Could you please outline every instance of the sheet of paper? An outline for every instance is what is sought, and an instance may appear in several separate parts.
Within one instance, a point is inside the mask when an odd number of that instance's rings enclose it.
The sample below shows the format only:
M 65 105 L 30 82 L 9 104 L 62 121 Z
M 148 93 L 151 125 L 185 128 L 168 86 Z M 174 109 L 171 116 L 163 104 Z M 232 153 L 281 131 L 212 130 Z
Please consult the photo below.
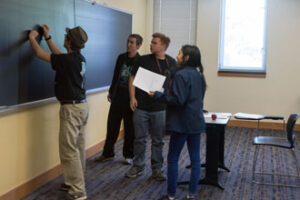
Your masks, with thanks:
M 235 115 L 234 113 L 234 117 L 242 119 L 248 119 L 246 118 L 251 119 L 261 119 L 265 117 L 265 115 L 255 114 L 241 113 L 236 113 Z
M 165 76 L 152 72 L 141 67 L 140 66 L 135 76 L 133 83 L 134 86 L 148 93 L 150 91 L 159 91 L 163 92 L 163 85 L 166 78 Z
M 230 117 L 231 117 L 232 114 L 231 113 L 227 113 L 215 112 L 207 112 L 209 113 L 204 113 L 204 117 L 207 118 L 211 118 L 212 113 L 213 114 L 216 114 L 217 116 L 217 118 L 222 119 L 226 119 Z

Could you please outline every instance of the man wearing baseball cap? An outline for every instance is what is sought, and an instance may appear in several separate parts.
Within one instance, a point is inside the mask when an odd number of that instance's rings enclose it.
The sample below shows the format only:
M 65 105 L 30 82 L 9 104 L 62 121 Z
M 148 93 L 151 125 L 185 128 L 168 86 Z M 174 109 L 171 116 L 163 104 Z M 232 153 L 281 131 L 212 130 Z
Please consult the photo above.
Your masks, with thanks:
M 55 95 L 61 105 L 60 108 L 60 119 L 59 142 L 59 153 L 65 182 L 60 189 L 66 191 L 64 199 L 71 199 L 82 200 L 87 199 L 85 187 L 84 175 L 85 165 L 85 134 L 84 132 L 88 117 L 88 106 L 86 102 L 85 80 L 86 62 L 84 57 L 80 52 L 88 39 L 86 32 L 79 26 L 71 29 L 66 27 L 66 33 L 64 43 L 67 53 L 62 53 L 58 47 L 55 44 L 49 34 L 49 28 L 47 25 L 43 25 L 43 34 L 48 46 L 52 53 L 52 55 L 42 49 L 36 40 L 39 33 L 33 29 L 29 34 L 29 39 L 34 52 L 41 60 L 51 63 L 52 68 L 56 71 L 55 80 Z

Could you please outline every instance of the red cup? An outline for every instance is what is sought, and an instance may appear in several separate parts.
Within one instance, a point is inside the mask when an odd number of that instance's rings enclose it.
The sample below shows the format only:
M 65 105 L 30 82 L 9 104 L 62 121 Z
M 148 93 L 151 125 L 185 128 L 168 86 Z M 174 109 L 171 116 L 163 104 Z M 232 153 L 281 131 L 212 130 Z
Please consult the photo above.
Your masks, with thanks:
M 212 120 L 216 120 L 217 119 L 217 115 L 216 114 L 212 114 L 211 116 Z

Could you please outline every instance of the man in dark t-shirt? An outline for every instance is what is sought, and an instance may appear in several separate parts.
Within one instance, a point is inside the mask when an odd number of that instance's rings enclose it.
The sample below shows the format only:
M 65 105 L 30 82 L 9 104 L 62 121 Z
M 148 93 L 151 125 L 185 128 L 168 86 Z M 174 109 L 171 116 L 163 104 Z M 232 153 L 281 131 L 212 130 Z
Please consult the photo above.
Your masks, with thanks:
M 116 62 L 114 73 L 112 81 L 107 98 L 111 103 L 108 116 L 107 125 L 107 131 L 103 154 L 95 158 L 95 161 L 102 162 L 114 159 L 114 146 L 118 137 L 121 123 L 122 119 L 124 120 L 124 133 L 123 155 L 125 159 L 125 164 L 132 164 L 133 153 L 134 131 L 132 117 L 133 112 L 130 108 L 129 99 L 129 95 L 128 82 L 134 63 L 137 59 L 139 57 L 138 50 L 142 44 L 143 39 L 140 35 L 136 34 L 132 34 L 128 36 L 127 45 L 127 52 L 120 55 L 119 56 Z
M 43 50 L 37 42 L 36 39 L 38 32 L 34 30 L 30 31 L 29 38 L 32 47 L 37 57 L 47 62 L 51 63 L 52 68 L 56 71 L 55 80 L 55 95 L 61 104 L 60 111 L 59 149 L 59 153 L 65 182 L 60 189 L 66 191 L 64 199 L 73 199 L 82 200 L 87 199 L 84 180 L 85 160 L 85 134 L 84 132 L 88 117 L 88 107 L 86 102 L 85 85 L 85 74 L 86 68 L 85 59 L 80 52 L 88 38 L 86 32 L 79 26 L 72 29 L 66 28 L 66 34 L 64 42 L 64 46 L 68 52 L 67 54 L 63 54 L 53 41 L 49 33 L 50 28 L 46 25 L 43 25 L 43 33 L 46 41 L 52 53 L 51 54 Z
M 134 154 L 133 165 L 125 175 L 126 177 L 131 178 L 144 174 L 145 164 L 145 155 L 148 133 L 150 133 L 152 141 L 151 146 L 151 160 L 152 178 L 158 181 L 165 181 L 166 179 L 162 172 L 163 162 L 163 149 L 164 141 L 163 139 L 165 131 L 165 108 L 166 106 L 148 95 L 148 93 L 139 89 L 134 87 L 133 84 L 134 77 L 139 67 L 143 68 L 168 77 L 172 68 L 176 68 L 176 61 L 171 57 L 165 54 L 165 52 L 170 42 L 169 38 L 163 34 L 159 33 L 152 34 L 152 38 L 150 49 L 153 54 L 150 54 L 139 57 L 133 68 L 129 82 L 130 98 L 130 108 L 134 111 L 133 118 L 135 132 L 134 147 Z M 168 80 L 164 84 L 168 84 Z

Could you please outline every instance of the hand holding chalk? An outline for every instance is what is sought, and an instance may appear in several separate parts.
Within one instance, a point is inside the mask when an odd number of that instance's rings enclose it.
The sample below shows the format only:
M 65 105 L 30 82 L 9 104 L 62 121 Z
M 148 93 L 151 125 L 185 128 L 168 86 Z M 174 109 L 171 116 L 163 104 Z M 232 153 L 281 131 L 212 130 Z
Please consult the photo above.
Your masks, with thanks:
M 35 38 L 40 34 L 35 30 L 31 30 L 29 34 L 29 39 L 31 40 L 35 40 Z
M 49 36 L 50 28 L 45 24 L 42 25 L 43 30 L 43 34 L 45 38 L 49 38 Z

